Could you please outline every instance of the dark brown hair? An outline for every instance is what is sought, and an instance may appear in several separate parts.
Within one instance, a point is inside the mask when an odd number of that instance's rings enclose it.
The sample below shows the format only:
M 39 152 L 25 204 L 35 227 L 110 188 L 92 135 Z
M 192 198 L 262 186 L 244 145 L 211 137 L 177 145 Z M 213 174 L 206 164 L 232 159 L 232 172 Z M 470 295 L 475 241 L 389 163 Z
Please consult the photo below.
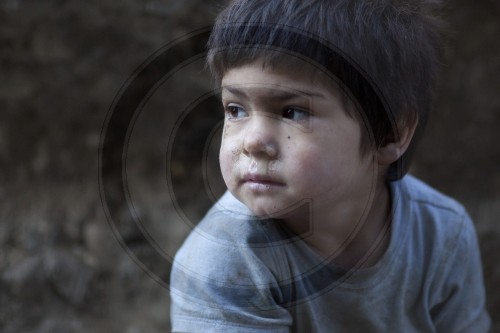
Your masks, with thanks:
M 438 60 L 440 20 L 431 13 L 439 6 L 438 1 L 364 0 L 234 0 L 219 14 L 209 41 L 207 62 L 218 82 L 229 69 L 261 59 L 269 66 L 284 65 L 289 66 L 301 59 L 317 66 L 340 80 L 340 87 L 360 106 L 362 119 L 366 120 L 371 132 L 363 135 L 362 148 L 379 147 L 398 137 L 397 130 L 418 122 L 416 138 L 424 127 L 431 106 Z M 388 179 L 393 180 L 399 179 L 408 171 L 410 158 L 416 142 L 414 137 L 407 152 L 389 168 Z

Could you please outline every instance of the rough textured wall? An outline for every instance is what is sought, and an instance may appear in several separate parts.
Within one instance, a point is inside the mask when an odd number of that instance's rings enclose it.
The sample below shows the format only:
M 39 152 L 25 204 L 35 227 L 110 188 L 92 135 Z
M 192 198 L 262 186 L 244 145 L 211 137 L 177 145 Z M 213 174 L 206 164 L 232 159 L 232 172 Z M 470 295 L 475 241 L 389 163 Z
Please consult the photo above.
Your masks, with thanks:
M 82 1 L 70 0 L 5 0 L 0 3 L 0 246 L 0 332 L 160 332 L 169 330 L 169 308 L 168 291 L 146 274 L 127 254 L 125 247 L 152 259 L 150 265 L 161 264 L 137 235 L 137 230 L 122 230 L 125 248 L 120 245 L 106 220 L 99 193 L 98 170 L 98 149 L 101 131 L 113 99 L 136 67 L 166 43 L 195 29 L 209 25 L 217 10 L 217 2 L 194 0 L 177 1 L 171 0 Z M 490 309 L 500 332 L 500 274 L 496 257 L 500 251 L 500 228 L 496 221 L 500 213 L 500 149 L 495 145 L 500 124 L 500 21 L 500 6 L 497 1 L 453 0 L 445 7 L 444 16 L 450 22 L 443 76 L 433 116 L 415 162 L 414 172 L 438 188 L 462 200 L 470 211 L 478 227 L 483 254 Z M 210 83 L 196 80 L 199 68 L 195 65 L 173 77 L 149 100 L 130 138 L 128 171 L 131 197 L 138 214 L 167 254 L 173 253 L 188 230 L 168 200 L 163 167 L 168 137 L 176 117 L 167 111 L 185 108 L 182 100 L 188 100 Z M 187 209 L 192 216 L 199 216 L 206 207 L 195 190 L 176 193 L 191 204 Z M 186 166 L 174 164 L 170 170 L 176 179 L 192 179 Z M 194 122 L 192 141 L 184 142 L 187 146 L 201 145 L 196 134 L 200 124 Z M 159 268 L 157 274 L 165 276 L 169 270 Z M 211 184 L 215 192 L 221 192 L 219 184 Z

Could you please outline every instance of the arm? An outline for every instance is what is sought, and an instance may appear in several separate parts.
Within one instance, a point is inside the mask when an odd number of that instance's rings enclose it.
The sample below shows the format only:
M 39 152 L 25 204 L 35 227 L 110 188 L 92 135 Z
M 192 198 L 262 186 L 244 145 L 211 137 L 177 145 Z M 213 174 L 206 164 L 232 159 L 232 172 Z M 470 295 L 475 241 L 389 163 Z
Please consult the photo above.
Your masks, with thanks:
M 195 231 L 190 236 L 176 255 L 171 275 L 171 316 L 173 332 L 280 332 L 287 333 L 291 324 L 291 317 L 287 310 L 279 305 L 280 299 L 280 291 L 276 281 L 268 266 L 269 260 L 263 259 L 262 255 L 273 256 L 269 248 L 258 255 L 255 249 L 247 246 L 237 246 L 223 238 L 215 239 L 203 236 Z
M 460 332 L 481 333 L 488 332 L 490 325 L 490 319 L 487 312 L 485 302 L 485 294 L 480 253 L 476 234 L 473 223 L 468 216 L 464 215 L 463 224 L 456 241 L 449 251 L 445 249 L 444 259 L 442 272 L 438 276 L 439 281 L 438 286 L 431 297 L 432 302 L 431 315 L 436 327 L 436 332 Z
M 256 286 L 227 286 L 216 281 L 207 281 L 198 277 L 191 276 L 177 269 L 173 274 L 171 292 L 172 299 L 171 314 L 173 332 L 260 332 L 279 332 L 288 333 L 289 315 L 287 311 L 276 304 L 272 299 L 271 293 Z

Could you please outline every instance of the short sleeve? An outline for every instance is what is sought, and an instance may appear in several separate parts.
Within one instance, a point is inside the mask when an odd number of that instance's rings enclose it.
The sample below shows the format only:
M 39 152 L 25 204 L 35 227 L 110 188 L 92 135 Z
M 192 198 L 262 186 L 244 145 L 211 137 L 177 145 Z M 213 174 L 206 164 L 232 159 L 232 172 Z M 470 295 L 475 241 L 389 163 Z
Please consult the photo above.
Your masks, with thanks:
M 448 253 L 444 253 L 442 267 L 438 280 L 437 287 L 432 294 L 431 314 L 437 332 L 464 333 L 483 333 L 489 331 L 491 323 L 486 309 L 485 294 L 480 253 L 474 226 L 468 215 L 464 213 L 461 227 L 454 245 Z
M 171 318 L 173 332 L 288 332 L 292 321 L 289 311 L 279 305 L 282 297 L 274 275 L 269 268 L 269 262 L 274 260 L 270 251 L 243 245 L 236 240 L 232 241 L 233 237 L 240 237 L 246 232 L 239 227 L 238 222 L 233 222 L 233 229 L 223 237 L 208 237 L 202 233 L 193 231 L 176 255 L 171 274 Z M 223 234 L 222 230 L 217 230 L 217 235 Z

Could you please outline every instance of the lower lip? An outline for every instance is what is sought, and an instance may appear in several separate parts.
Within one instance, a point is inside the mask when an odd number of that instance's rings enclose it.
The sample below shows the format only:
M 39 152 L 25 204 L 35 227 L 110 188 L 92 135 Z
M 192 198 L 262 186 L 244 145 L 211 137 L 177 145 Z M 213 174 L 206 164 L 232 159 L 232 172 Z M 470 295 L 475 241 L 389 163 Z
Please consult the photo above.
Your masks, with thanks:
M 251 190 L 257 192 L 266 192 L 281 187 L 283 187 L 283 184 L 272 182 L 264 182 L 250 181 L 246 181 L 244 184 Z

